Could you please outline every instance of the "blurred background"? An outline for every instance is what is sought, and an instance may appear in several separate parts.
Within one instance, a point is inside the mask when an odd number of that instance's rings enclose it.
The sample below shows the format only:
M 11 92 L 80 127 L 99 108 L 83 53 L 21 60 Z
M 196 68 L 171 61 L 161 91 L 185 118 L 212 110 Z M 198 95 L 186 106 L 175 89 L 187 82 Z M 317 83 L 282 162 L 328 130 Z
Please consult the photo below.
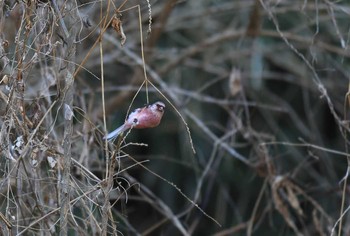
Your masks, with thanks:
M 350 231 L 348 187 L 349 162 L 348 151 L 349 24 L 350 6 L 349 1 L 232 0 L 74 1 L 70 2 L 56 1 L 2 1 L 0 14 L 1 94 L 0 114 L 1 132 L 1 216 L 2 233 L 32 235 L 62 232 L 63 179 L 69 182 L 69 207 L 66 217 L 68 235 L 207 235 L 348 235 Z M 125 137 L 107 145 L 102 136 L 121 125 L 130 111 L 156 101 L 164 101 L 166 108 L 161 124 L 155 129 L 131 130 Z

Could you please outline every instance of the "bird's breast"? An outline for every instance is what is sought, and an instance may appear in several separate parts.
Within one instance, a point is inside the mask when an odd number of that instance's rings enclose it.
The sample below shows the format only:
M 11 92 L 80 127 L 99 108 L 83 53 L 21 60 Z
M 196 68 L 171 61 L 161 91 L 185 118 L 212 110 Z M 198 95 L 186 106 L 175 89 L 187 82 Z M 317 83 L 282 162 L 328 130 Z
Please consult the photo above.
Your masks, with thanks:
M 137 120 L 137 125 L 134 127 L 139 129 L 146 128 L 152 128 L 158 126 L 160 122 L 162 114 L 159 114 L 151 112 L 145 111 L 146 112 L 138 113 L 140 114 L 136 117 L 135 117 Z

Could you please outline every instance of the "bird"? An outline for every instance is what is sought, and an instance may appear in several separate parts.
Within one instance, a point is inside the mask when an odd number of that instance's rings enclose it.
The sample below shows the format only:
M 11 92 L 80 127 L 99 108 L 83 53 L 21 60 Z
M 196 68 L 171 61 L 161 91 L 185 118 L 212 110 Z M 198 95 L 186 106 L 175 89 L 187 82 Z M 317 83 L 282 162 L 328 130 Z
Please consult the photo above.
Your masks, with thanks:
M 163 102 L 158 101 L 154 103 L 141 108 L 138 108 L 131 113 L 125 121 L 125 123 L 110 133 L 109 133 L 103 138 L 109 141 L 112 140 L 117 137 L 123 132 L 131 128 L 140 129 L 157 127 L 160 123 L 161 120 L 164 113 L 165 105 Z

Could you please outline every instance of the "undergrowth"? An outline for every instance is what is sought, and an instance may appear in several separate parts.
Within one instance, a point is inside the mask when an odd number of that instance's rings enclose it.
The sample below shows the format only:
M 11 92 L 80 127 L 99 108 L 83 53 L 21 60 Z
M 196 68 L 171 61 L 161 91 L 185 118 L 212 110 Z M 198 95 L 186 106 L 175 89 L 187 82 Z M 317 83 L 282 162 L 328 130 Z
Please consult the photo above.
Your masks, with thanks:
M 262 0 L 144 1 L 72 1 L 54 0 L 0 1 L 0 149 L 1 153 L 0 166 L 0 230 L 2 235 L 270 235 L 348 235 L 350 231 L 348 189 L 349 162 L 348 149 L 348 93 L 349 25 L 350 5 L 344 1 L 266 1 Z M 156 128 L 140 130 L 131 129 L 110 143 L 104 139 L 106 134 L 122 124 L 132 110 L 160 100 L 167 105 L 161 124 Z

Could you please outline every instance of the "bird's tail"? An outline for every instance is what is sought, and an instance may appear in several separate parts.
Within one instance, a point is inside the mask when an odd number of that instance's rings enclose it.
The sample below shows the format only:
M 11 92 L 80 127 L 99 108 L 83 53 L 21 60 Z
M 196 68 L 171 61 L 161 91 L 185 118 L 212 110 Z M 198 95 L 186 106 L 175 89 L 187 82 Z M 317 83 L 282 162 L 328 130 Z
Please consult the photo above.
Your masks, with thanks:
M 127 128 L 126 129 L 125 125 L 123 125 L 121 126 L 105 136 L 104 139 L 107 139 L 109 141 L 119 136 L 120 133 L 124 132 Z

